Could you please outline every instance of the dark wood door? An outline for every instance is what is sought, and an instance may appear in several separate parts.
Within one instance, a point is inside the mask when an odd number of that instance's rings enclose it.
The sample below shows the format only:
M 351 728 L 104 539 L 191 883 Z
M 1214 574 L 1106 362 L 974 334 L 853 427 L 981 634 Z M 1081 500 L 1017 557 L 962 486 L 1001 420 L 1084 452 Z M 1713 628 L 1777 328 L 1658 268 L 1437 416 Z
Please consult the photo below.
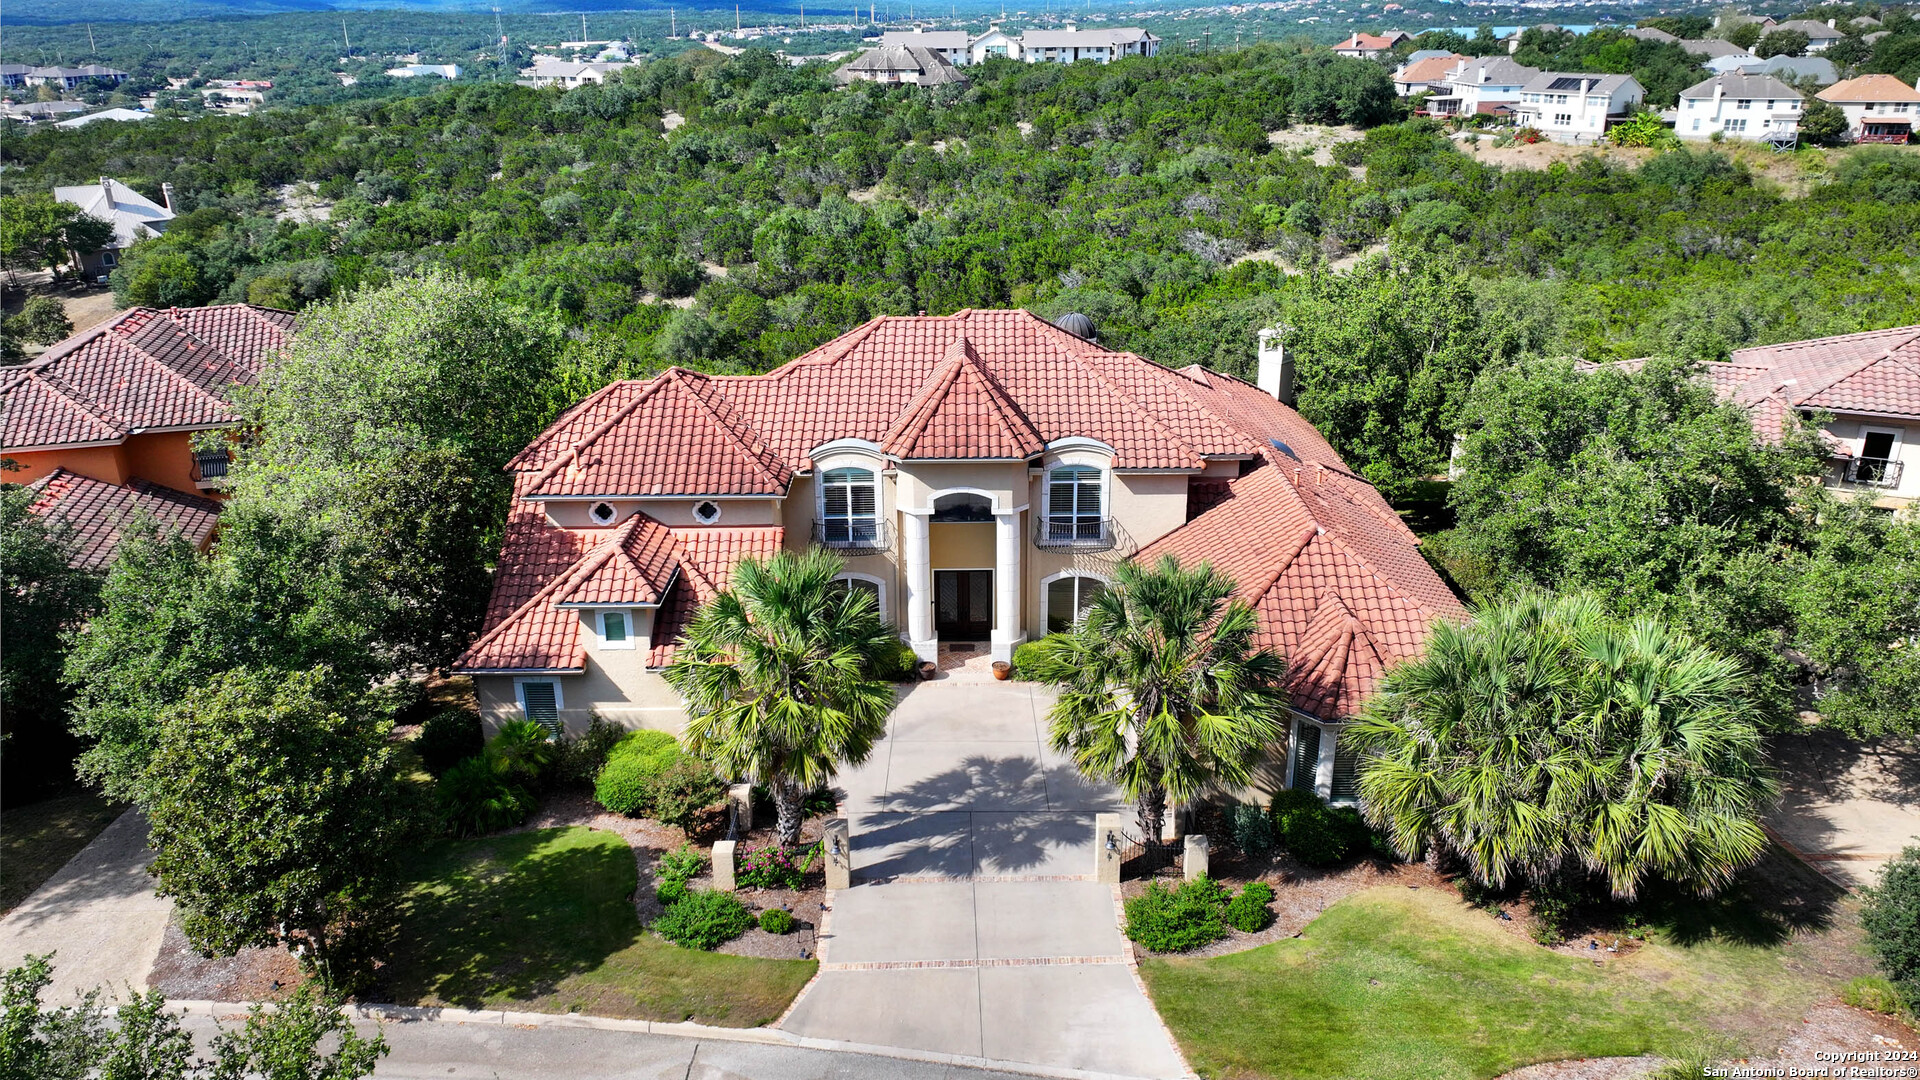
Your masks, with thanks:
M 992 572 L 984 570 L 937 570 L 935 574 L 935 629 L 937 637 L 946 642 L 986 641 L 990 637 L 992 620 Z

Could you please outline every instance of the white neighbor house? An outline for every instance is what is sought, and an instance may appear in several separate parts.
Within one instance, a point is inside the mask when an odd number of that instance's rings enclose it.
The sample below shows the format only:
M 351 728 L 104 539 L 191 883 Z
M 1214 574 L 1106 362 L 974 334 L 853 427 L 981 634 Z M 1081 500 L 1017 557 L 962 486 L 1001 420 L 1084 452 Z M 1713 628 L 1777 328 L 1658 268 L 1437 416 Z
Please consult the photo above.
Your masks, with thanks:
M 1574 142 L 1598 140 L 1611 124 L 1623 118 L 1644 99 L 1644 89 L 1631 75 L 1591 73 L 1542 72 L 1521 88 L 1520 101 L 1513 107 L 1517 120 L 1537 128 L 1551 140 Z
M 882 34 L 881 46 L 918 47 L 937 53 L 953 66 L 963 66 L 970 62 L 971 37 L 966 31 L 930 31 L 917 25 L 912 31 L 887 31 Z
M 1507 57 L 1488 57 L 1462 61 L 1445 75 L 1445 92 L 1428 100 L 1429 113 L 1437 116 L 1466 115 L 1495 112 L 1517 103 L 1523 86 L 1540 74 L 1539 70 L 1518 63 Z
M 1705 80 L 1680 92 L 1676 133 L 1683 139 L 1706 139 L 1718 132 L 1724 137 L 1754 140 L 1797 129 L 1802 103 L 1801 95 L 1779 79 L 1769 75 L 1726 74 Z

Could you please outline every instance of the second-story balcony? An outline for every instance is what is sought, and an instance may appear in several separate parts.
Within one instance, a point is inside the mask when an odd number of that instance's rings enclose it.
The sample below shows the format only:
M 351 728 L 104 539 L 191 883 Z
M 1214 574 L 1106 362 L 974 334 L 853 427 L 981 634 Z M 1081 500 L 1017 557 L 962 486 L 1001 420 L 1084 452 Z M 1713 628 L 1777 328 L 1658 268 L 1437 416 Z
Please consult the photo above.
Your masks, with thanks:
M 1843 478 L 1846 483 L 1876 487 L 1896 488 L 1900 485 L 1904 463 L 1899 460 L 1876 458 L 1849 458 L 1844 461 Z
M 843 553 L 854 554 L 883 552 L 891 549 L 891 531 L 885 521 L 854 519 L 815 521 L 812 528 L 812 543 Z
M 1117 523 L 1113 518 L 1096 519 L 1078 517 L 1074 518 L 1041 519 L 1036 524 L 1033 543 L 1040 548 L 1103 551 L 1112 549 L 1117 545 L 1119 531 Z

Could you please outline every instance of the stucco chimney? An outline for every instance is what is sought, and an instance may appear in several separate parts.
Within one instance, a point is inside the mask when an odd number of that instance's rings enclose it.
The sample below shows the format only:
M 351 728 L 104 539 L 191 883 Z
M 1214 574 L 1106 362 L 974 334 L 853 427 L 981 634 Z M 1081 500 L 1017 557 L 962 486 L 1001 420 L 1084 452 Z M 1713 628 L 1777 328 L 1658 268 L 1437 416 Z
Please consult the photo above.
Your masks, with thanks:
M 117 207 L 113 195 L 111 178 L 102 176 L 99 181 L 103 191 L 103 201 L 106 208 L 112 210 Z
M 1293 361 L 1286 353 L 1281 338 L 1282 330 L 1275 328 L 1260 330 L 1258 338 L 1256 384 L 1259 389 L 1285 404 L 1293 404 L 1295 375 Z
M 173 184 L 163 182 L 161 189 L 163 197 L 163 204 L 169 213 L 174 213 L 174 208 L 172 204 L 174 196 Z

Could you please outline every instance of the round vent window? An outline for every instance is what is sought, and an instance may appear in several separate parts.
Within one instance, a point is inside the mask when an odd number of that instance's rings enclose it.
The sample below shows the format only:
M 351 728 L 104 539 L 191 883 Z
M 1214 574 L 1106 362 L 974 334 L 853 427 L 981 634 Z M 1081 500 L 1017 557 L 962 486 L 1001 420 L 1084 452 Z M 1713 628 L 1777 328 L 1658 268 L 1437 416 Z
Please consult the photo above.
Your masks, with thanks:
M 589 514 L 593 521 L 603 525 L 612 523 L 618 514 L 611 504 L 604 502 L 594 504 L 589 510 Z
M 694 506 L 692 512 L 695 519 L 702 524 L 711 524 L 720 519 L 721 509 L 719 505 L 712 501 L 702 501 Z

